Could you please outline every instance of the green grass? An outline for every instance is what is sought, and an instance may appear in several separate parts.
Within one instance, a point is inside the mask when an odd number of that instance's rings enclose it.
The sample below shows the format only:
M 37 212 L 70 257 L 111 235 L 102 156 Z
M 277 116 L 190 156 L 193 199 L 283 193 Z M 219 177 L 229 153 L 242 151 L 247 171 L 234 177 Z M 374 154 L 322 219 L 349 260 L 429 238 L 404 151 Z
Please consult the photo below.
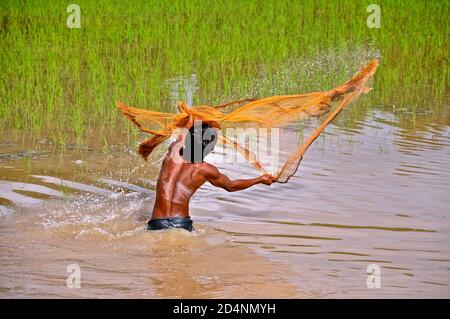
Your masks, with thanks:
M 328 89 L 349 77 L 361 63 L 374 56 L 380 56 L 382 63 L 374 83 L 375 89 L 363 105 L 400 109 L 412 112 L 424 109 L 433 111 L 444 105 L 449 81 L 448 46 L 450 5 L 448 1 L 378 1 L 382 11 L 380 30 L 366 28 L 368 1 L 186 1 L 75 1 L 81 6 L 82 29 L 66 28 L 66 6 L 72 2 L 2 0 L 0 4 L 0 124 L 3 129 L 23 131 L 36 136 L 45 135 L 62 144 L 75 137 L 77 143 L 82 143 L 92 129 L 121 130 L 127 125 L 115 108 L 115 100 L 120 99 L 131 105 L 156 109 L 171 109 L 167 80 L 182 75 L 197 74 L 198 82 L 194 102 L 212 104 L 247 97 L 258 97 L 282 93 L 286 94 Z

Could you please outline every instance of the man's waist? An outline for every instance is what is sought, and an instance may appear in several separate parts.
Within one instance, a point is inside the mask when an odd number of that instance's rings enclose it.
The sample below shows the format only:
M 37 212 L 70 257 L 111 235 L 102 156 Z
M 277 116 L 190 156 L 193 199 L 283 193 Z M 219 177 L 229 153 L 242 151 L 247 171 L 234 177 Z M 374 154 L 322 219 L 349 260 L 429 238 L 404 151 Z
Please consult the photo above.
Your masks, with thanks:
M 191 231 L 193 230 L 192 221 L 190 217 L 191 216 L 180 217 L 182 216 L 172 216 L 174 217 L 153 218 L 148 221 L 148 230 L 158 230 L 172 228 L 182 228 Z

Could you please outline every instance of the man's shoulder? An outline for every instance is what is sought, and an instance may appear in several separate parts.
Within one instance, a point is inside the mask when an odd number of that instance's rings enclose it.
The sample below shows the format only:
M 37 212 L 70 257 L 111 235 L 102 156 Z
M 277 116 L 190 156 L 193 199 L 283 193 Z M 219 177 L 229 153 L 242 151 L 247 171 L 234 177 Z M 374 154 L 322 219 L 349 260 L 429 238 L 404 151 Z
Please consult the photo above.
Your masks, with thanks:
M 218 174 L 219 172 L 217 168 L 213 165 L 206 162 L 202 162 L 198 167 L 198 171 L 205 176 L 209 176 Z

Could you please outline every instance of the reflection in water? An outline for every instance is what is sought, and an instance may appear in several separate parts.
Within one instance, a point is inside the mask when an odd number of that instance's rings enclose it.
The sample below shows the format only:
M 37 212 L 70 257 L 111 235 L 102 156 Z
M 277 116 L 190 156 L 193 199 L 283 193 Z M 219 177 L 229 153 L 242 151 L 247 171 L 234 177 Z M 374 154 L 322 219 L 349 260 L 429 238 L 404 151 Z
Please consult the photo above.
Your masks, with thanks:
M 160 154 L 155 154 L 153 162 L 144 163 L 131 152 L 129 146 L 118 144 L 106 155 L 94 149 L 84 151 L 66 150 L 62 153 L 42 144 L 32 153 L 21 144 L 5 140 L 0 143 L 0 297 L 31 297 L 214 297 L 446 297 L 450 295 L 449 201 L 450 177 L 450 121 L 446 113 L 431 119 L 416 117 L 414 127 L 407 119 L 376 111 L 364 119 L 357 119 L 350 125 L 330 127 L 306 155 L 297 174 L 288 184 L 256 187 L 239 193 L 228 193 L 206 184 L 193 198 L 191 214 L 196 224 L 196 232 L 175 231 L 150 233 L 145 231 L 145 222 L 151 210 Z M 67 265 L 78 263 L 82 272 L 81 289 L 66 289 Z M 367 266 L 374 263 L 381 267 L 382 289 L 370 289 L 366 287 Z M 235 166 L 218 163 L 232 177 L 250 177 L 256 174 L 247 164 Z M 22 154 L 46 154 L 46 156 L 24 158 Z

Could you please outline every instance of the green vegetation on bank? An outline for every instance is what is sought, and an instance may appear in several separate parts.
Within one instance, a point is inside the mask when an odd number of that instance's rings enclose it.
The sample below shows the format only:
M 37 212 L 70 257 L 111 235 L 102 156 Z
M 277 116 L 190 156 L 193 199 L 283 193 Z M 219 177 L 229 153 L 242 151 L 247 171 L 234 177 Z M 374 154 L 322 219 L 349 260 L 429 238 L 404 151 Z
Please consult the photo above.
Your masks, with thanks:
M 66 25 L 68 1 L 28 1 L 2 0 L 0 4 L 0 124 L 3 129 L 27 130 L 37 136 L 44 132 L 57 141 L 75 135 L 80 142 L 94 128 L 120 127 L 125 124 L 115 107 L 115 100 L 120 99 L 131 105 L 159 109 L 171 109 L 168 79 L 195 74 L 197 79 L 194 102 L 211 104 L 247 97 L 260 97 L 279 93 L 290 94 L 329 88 L 347 79 L 360 64 L 378 55 L 382 61 L 368 105 L 403 109 L 413 112 L 420 110 L 432 111 L 444 104 L 449 81 L 448 47 L 450 2 L 446 1 L 376 1 L 381 7 L 381 29 L 371 29 L 366 26 L 367 6 L 375 1 L 258 1 L 206 1 L 202 0 L 140 1 L 103 0 L 99 1 L 75 1 L 81 7 L 81 29 L 69 29 Z

